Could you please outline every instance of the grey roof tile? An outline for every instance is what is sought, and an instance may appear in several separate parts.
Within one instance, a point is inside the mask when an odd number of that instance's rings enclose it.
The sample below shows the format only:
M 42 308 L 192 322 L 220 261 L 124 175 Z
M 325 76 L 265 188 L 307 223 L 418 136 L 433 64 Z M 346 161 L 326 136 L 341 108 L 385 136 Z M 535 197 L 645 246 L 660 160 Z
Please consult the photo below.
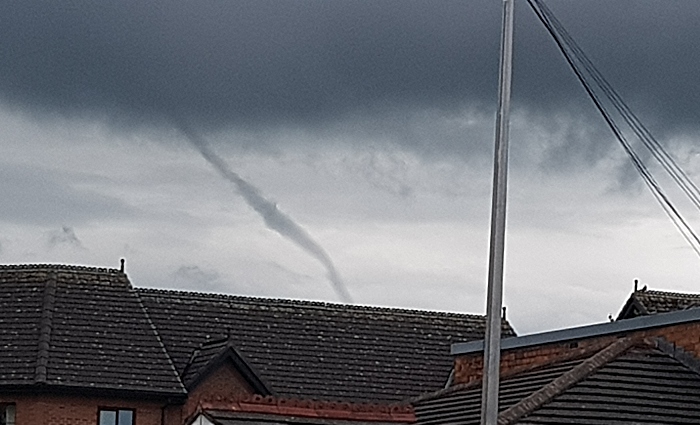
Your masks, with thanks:
M 700 423 L 700 376 L 688 369 L 670 356 L 655 349 L 635 349 L 619 357 L 588 378 L 523 419 L 518 424 L 566 423 L 579 424 L 635 424 L 644 423 L 667 424 Z
M 184 379 L 194 382 L 216 356 L 216 347 L 205 342 L 227 337 L 231 344 L 229 358 L 251 371 L 249 378 L 262 389 L 282 396 L 332 400 L 390 402 L 441 388 L 448 378 L 452 365 L 450 347 L 453 342 L 484 338 L 484 320 L 483 316 L 230 296 L 133 288 L 125 274 L 119 270 L 59 265 L 0 266 L 0 386 L 53 386 L 75 389 L 125 390 L 152 394 L 185 396 Z M 514 335 L 512 329 L 505 324 L 505 335 Z
M 633 292 L 623 307 L 617 318 L 618 320 L 623 319 L 627 319 L 639 316 L 652 314 L 665 313 L 693 308 L 700 307 L 700 294 L 681 293 L 641 289 Z
M 179 372 L 183 372 L 195 349 L 208 338 L 217 339 L 230 334 L 237 348 L 270 385 L 272 390 L 283 396 L 355 401 L 396 401 L 444 386 L 452 366 L 450 347 L 453 342 L 484 338 L 484 320 L 482 316 L 284 300 L 267 299 L 147 289 L 138 289 L 141 298 Z M 514 334 L 509 326 L 505 333 Z
M 657 341 L 657 345 L 633 346 L 598 363 L 590 374 L 554 389 L 556 383 L 600 356 L 605 350 L 580 359 L 550 365 L 503 379 L 500 391 L 500 410 L 499 423 L 536 424 L 669 424 L 700 423 L 700 376 L 693 367 L 689 367 L 683 353 L 670 351 L 663 348 L 663 344 Z M 418 401 L 414 404 L 418 425 L 456 425 L 479 424 L 480 418 L 481 390 L 480 382 L 462 389 L 458 388 Z M 547 388 L 557 390 L 543 403 L 521 403 L 533 409 L 524 416 L 503 413 Z
M 155 394 L 185 395 L 184 387 L 155 331 L 149 324 L 148 318 L 125 274 L 118 270 L 56 265 L 25 265 L 21 266 L 0 266 L 0 307 L 3 332 L 0 337 L 0 360 L 0 385 L 45 385 L 78 388 L 97 388 L 105 390 L 127 390 Z

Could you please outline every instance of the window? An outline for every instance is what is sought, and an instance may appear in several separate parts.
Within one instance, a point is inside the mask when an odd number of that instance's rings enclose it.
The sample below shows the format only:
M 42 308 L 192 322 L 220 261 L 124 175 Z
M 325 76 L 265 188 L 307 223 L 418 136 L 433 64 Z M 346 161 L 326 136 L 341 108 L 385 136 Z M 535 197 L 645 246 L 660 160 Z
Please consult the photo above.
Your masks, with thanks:
M 104 408 L 100 408 L 98 416 L 98 425 L 134 425 L 134 410 L 132 409 Z
M 15 425 L 15 404 L 0 404 L 0 425 Z

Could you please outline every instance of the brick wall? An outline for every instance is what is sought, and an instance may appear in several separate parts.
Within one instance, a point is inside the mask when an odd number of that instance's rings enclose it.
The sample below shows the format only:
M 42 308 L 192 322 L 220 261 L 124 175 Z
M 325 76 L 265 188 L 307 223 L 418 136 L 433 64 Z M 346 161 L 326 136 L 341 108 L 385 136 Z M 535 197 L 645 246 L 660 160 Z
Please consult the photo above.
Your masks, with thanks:
M 690 324 L 679 325 L 671 327 L 647 331 L 646 335 L 651 336 L 662 336 L 671 342 L 700 358 L 700 323 L 688 323 Z
M 678 325 L 632 332 L 619 335 L 610 335 L 575 341 L 570 341 L 503 351 L 501 355 L 501 376 L 506 377 L 523 371 L 559 361 L 563 361 L 583 356 L 585 353 L 599 350 L 623 336 L 638 337 L 662 337 L 700 358 L 700 323 L 687 323 Z M 455 360 L 455 384 L 465 384 L 481 379 L 483 371 L 483 360 L 482 351 L 459 356 Z
M 210 405 L 220 402 L 225 405 L 230 401 L 243 399 L 253 394 L 253 390 L 236 370 L 232 364 L 224 363 L 189 393 L 188 399 L 184 405 L 165 406 L 165 403 L 148 402 L 133 400 L 70 396 L 34 395 L 0 395 L 0 403 L 14 403 L 16 407 L 16 424 L 21 425 L 98 425 L 98 408 L 120 408 L 135 409 L 135 425 L 183 425 L 195 412 L 202 401 Z
M 232 364 L 228 363 L 223 363 L 220 367 L 213 371 L 195 388 L 190 391 L 188 399 L 182 411 L 183 418 L 188 418 L 195 413 L 200 403 L 214 404 L 218 401 L 225 405 L 230 401 L 237 401 L 245 398 L 255 393 L 250 385 L 245 381 Z
M 107 407 L 135 409 L 135 425 L 161 425 L 161 414 L 165 403 L 158 403 L 129 400 L 66 396 L 26 395 L 20 396 L 2 395 L 0 399 L 0 403 L 16 403 L 16 424 L 21 425 L 97 425 L 99 407 Z M 170 406 L 165 411 L 165 425 L 180 425 L 180 406 Z

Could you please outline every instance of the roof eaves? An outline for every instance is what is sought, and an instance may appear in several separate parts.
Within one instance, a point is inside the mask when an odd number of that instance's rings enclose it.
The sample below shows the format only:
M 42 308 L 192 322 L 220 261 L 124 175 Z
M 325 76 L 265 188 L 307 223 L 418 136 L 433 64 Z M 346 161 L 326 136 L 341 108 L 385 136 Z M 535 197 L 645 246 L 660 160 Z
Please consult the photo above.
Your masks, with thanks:
M 141 387 L 135 388 L 87 387 L 83 385 L 67 385 L 47 383 L 45 384 L 0 384 L 0 392 L 4 394 L 39 395 L 57 395 L 55 394 L 66 395 L 85 396 L 88 391 L 91 396 L 110 398 L 117 398 L 141 400 L 168 400 L 169 403 L 184 403 L 188 396 L 182 392 L 163 390 L 146 390 Z
M 640 330 L 700 321 L 700 308 L 691 309 L 638 317 L 630 319 L 547 332 L 503 339 L 501 343 L 501 349 L 506 350 L 576 340 Z M 484 340 L 452 344 L 451 354 L 456 355 L 474 353 L 483 350 Z
M 523 417 L 531 413 L 550 401 L 567 390 L 577 383 L 586 378 L 641 340 L 638 338 L 623 338 L 611 344 L 591 357 L 567 372 L 561 375 L 548 384 L 523 399 L 503 412 L 499 414 L 498 421 L 498 425 L 510 425 L 514 424 Z

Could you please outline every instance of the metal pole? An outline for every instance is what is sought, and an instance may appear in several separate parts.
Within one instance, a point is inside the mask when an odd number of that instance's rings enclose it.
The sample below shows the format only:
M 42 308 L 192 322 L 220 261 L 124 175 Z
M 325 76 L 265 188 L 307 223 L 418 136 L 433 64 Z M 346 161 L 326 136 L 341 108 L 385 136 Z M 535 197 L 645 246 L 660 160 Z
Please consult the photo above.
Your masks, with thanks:
M 503 13 L 499 85 L 499 103 L 496 121 L 496 130 L 493 191 L 491 217 L 491 230 L 489 260 L 486 333 L 484 348 L 484 359 L 481 420 L 481 425 L 497 425 L 500 365 L 501 319 L 504 262 L 507 186 L 508 150 L 508 139 L 512 69 L 514 8 L 514 0 L 503 0 Z

